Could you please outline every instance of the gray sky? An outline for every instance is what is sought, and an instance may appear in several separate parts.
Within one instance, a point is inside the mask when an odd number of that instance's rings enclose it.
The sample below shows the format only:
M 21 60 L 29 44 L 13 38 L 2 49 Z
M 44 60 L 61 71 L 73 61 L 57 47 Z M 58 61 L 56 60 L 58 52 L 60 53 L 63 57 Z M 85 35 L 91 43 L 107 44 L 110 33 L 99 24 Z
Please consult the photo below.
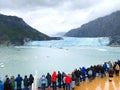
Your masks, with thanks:
M 120 10 L 120 0 L 0 0 L 0 13 L 7 15 L 15 15 L 20 17 L 23 18 L 25 22 L 29 24 L 29 25 L 46 34 L 51 35 L 58 32 L 68 31 L 68 30 L 79 27 L 83 24 L 95 19 L 109 14 L 115 11 Z

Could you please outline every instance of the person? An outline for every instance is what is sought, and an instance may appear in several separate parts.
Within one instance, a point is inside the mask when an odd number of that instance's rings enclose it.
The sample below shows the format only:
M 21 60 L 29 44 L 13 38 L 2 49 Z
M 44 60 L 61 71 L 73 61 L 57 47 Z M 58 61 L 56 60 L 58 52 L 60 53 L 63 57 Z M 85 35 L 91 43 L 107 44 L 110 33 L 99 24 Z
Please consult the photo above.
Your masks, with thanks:
M 101 73 L 101 77 L 102 79 L 105 75 L 105 69 L 102 65 L 100 68 Z
M 30 74 L 29 78 L 29 82 L 30 90 L 32 89 L 32 83 L 34 82 L 34 78 L 32 74 Z
M 15 80 L 17 84 L 17 90 L 21 90 L 21 88 L 22 80 L 23 80 L 21 76 L 20 75 L 19 73 Z
M 104 62 L 103 66 L 105 70 L 105 73 L 108 72 L 109 68 L 107 62 Z
M 71 85 L 72 90 L 74 90 L 75 86 L 75 83 L 76 77 L 74 72 L 72 72 L 71 77 L 72 81 L 70 87 Z
M 51 83 L 51 77 L 50 73 L 47 73 L 46 80 L 47 78 L 47 83 L 48 89 L 50 89 Z
M 28 80 L 27 76 L 26 74 L 23 80 L 24 86 L 24 90 L 28 90 L 29 84 L 29 78 Z
M 4 83 L 4 90 L 12 90 L 12 85 L 9 78 L 8 77 Z
M 106 62 L 108 63 L 109 67 L 109 69 L 114 67 L 113 66 L 113 65 L 111 61 Z
M 41 84 L 42 87 L 42 90 L 45 90 L 46 84 L 46 79 L 45 75 L 42 75 L 43 76 L 40 78 L 42 86 Z
M 116 64 L 115 67 L 115 72 L 116 76 L 119 76 L 119 72 L 120 68 L 118 64 Z
M 66 75 L 65 80 L 66 86 L 66 90 L 70 90 L 70 84 L 72 81 L 71 77 L 69 76 L 71 75 Z
M 88 70 L 87 71 L 89 72 L 87 72 L 89 81 L 91 82 L 93 78 L 93 72 L 92 68 L 88 68 Z
M 12 86 L 12 90 L 14 90 L 15 84 L 15 80 L 14 76 L 11 76 L 10 81 Z
M 53 90 L 56 90 L 56 83 L 57 75 L 55 71 L 54 71 L 52 75 L 52 80 Z
M 63 85 L 62 83 L 63 87 L 63 90 L 65 90 L 65 76 L 66 76 L 65 72 L 62 72 L 62 81 Z
M 58 87 L 61 88 L 61 86 L 62 76 L 59 70 L 58 73 Z
M 8 77 L 8 75 L 4 75 L 6 76 L 3 78 L 3 83 L 6 82 L 6 81 Z
M 75 82 L 78 87 L 80 84 L 80 79 L 81 71 L 76 69 L 75 72 L 76 77 L 76 81 Z
M 0 78 L 0 90 L 3 90 L 4 89 L 4 85 L 2 81 L 1 80 Z
M 81 68 L 82 78 L 84 82 L 86 78 L 86 76 L 85 78 L 86 74 L 86 68 L 84 67 Z
M 109 80 L 111 83 L 113 76 L 114 72 L 113 68 L 110 68 L 109 73 Z

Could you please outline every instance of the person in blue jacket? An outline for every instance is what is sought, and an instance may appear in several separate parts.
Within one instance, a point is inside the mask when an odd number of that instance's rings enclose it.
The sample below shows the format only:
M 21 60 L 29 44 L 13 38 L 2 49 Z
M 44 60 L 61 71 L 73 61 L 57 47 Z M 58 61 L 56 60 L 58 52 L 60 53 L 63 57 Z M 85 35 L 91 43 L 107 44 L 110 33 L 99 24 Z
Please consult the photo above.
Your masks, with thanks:
M 17 90 L 21 90 L 21 88 L 22 80 L 23 80 L 21 76 L 20 75 L 19 73 L 17 78 L 16 76 L 15 82 L 16 80 L 17 86 Z
M 4 89 L 4 85 L 2 81 L 0 79 L 0 90 L 3 90 Z

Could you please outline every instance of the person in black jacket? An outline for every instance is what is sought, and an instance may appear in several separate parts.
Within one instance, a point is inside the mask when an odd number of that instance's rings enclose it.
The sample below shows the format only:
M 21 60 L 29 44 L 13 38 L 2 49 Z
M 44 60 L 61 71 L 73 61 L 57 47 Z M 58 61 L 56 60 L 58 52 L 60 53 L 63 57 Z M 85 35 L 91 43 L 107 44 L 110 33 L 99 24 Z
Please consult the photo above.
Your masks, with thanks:
M 4 84 L 4 90 L 12 90 L 12 85 L 9 79 L 10 78 L 7 78 Z
M 65 90 L 65 84 L 66 86 L 65 81 L 65 76 L 66 76 L 65 72 L 62 72 L 62 82 L 63 90 Z
M 111 82 L 113 78 L 114 72 L 113 68 L 110 68 L 109 73 L 108 71 L 109 75 L 109 81 Z
M 51 83 L 51 77 L 50 73 L 47 73 L 46 80 L 47 78 L 47 81 L 48 89 L 50 89 Z
M 24 84 L 24 90 L 28 90 L 29 84 L 29 78 L 28 80 L 27 76 L 26 74 L 23 80 Z
M 76 69 L 75 71 L 76 81 L 75 82 L 78 87 L 80 84 L 80 79 L 81 71 Z
M 62 76 L 59 70 L 58 72 L 58 87 L 61 88 Z
M 34 78 L 32 74 L 30 74 L 29 78 L 29 82 L 30 90 L 31 90 L 32 86 L 33 81 L 34 83 Z

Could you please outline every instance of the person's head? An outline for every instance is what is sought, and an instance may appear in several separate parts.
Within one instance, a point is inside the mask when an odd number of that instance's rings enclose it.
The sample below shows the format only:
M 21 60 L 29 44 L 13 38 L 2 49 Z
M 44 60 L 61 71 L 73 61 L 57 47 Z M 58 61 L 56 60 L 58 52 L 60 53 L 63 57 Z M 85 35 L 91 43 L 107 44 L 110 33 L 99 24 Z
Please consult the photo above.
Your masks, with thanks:
M 11 76 L 11 79 L 14 79 L 14 76 Z
M 44 73 L 42 76 L 43 77 L 45 77 Z
M 58 71 L 58 74 L 60 74 L 60 71 Z
M 20 76 L 20 74 L 17 75 Z
M 6 78 L 6 81 L 9 81 L 9 78 Z
M 56 74 L 56 71 L 54 71 L 53 74 Z
M 30 73 L 30 77 L 33 77 L 32 73 L 31 75 Z
M 25 78 L 27 78 L 27 75 L 25 75 Z
M 47 74 L 48 75 L 50 75 L 49 71 Z
M 8 75 L 5 75 L 6 78 L 8 78 Z

